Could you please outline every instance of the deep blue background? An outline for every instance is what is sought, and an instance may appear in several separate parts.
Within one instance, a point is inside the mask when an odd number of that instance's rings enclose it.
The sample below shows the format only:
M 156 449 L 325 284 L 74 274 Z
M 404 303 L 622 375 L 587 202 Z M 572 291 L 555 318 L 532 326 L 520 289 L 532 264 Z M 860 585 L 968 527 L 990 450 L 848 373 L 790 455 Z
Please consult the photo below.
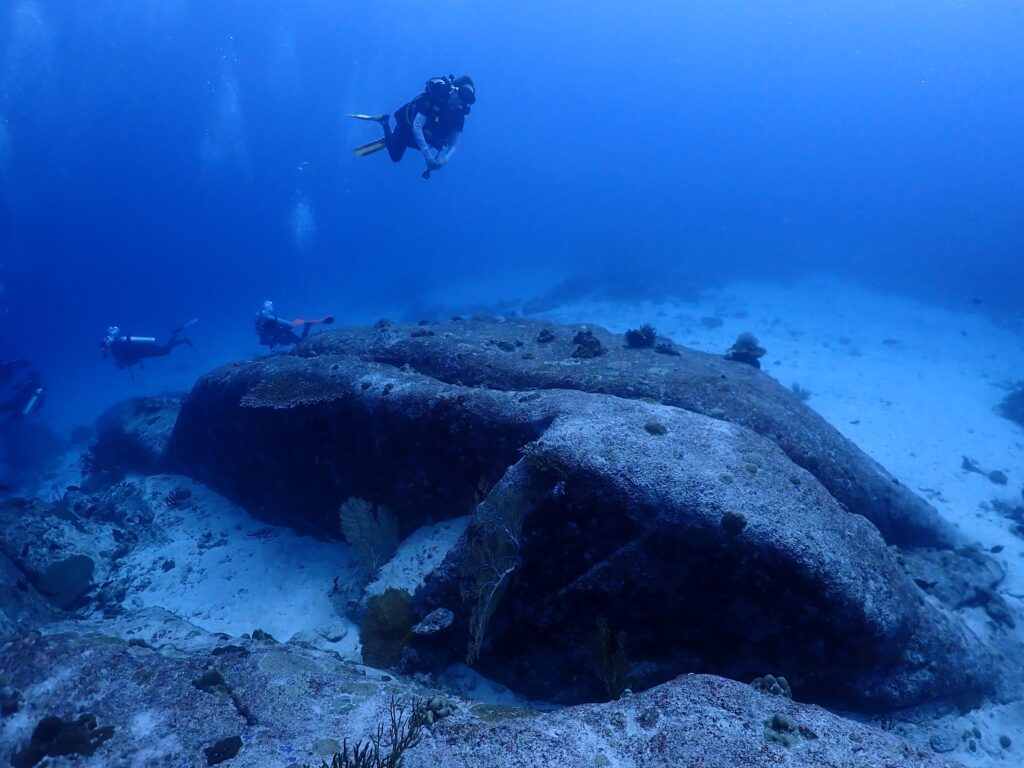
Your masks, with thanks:
M 337 313 L 344 322 L 427 312 L 429 307 L 531 295 L 574 273 L 619 287 L 638 274 L 678 288 L 739 278 L 783 278 L 830 271 L 880 287 L 953 303 L 982 299 L 991 312 L 1018 312 L 1024 279 L 1024 6 L 1018 0 L 862 2 L 529 0 L 514 2 L 192 0 L 7 0 L 0 4 L 0 278 L 3 309 L 0 355 L 30 354 L 64 403 L 77 391 L 83 416 L 114 391 L 146 388 L 146 371 L 132 385 L 97 356 L 96 345 L 107 325 L 156 336 L 194 316 L 197 350 L 172 357 L 183 382 L 223 357 L 255 350 L 251 316 L 267 297 L 285 314 Z M 376 126 L 345 119 L 347 111 L 392 111 L 419 90 L 428 76 L 450 72 L 474 77 L 479 97 L 457 158 L 427 183 L 414 153 L 396 167 L 382 154 L 359 160 L 349 150 L 376 137 Z M 308 211 L 316 231 L 299 232 L 302 211 Z

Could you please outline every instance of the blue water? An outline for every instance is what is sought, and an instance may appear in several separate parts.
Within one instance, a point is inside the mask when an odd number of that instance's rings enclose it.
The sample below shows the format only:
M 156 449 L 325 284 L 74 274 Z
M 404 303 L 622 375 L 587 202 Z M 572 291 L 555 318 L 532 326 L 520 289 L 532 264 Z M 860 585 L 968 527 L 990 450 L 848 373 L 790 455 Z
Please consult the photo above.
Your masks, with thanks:
M 580 1 L 503 3 L 383 1 L 1 0 L 0 5 L 0 276 L 3 311 L 0 356 L 28 355 L 52 388 L 48 410 L 62 428 L 87 420 L 113 394 L 159 386 L 148 371 L 131 380 L 97 353 L 106 326 L 157 336 L 195 316 L 195 348 L 151 364 L 184 385 L 218 361 L 257 351 L 252 316 L 268 297 L 288 316 L 334 312 L 341 322 L 365 322 L 385 314 L 407 319 L 445 309 L 540 295 L 562 280 L 640 297 L 654 288 L 679 291 L 741 279 L 792 279 L 810 273 L 834 273 L 874 287 L 1008 315 L 1019 312 L 1024 275 L 1024 9 L 1018 0 L 864 2 Z M 472 75 L 479 93 L 457 156 L 427 182 L 415 151 L 395 166 L 382 154 L 357 159 L 350 148 L 378 137 L 377 126 L 345 119 L 345 112 L 390 112 L 420 91 L 426 77 L 448 73 Z

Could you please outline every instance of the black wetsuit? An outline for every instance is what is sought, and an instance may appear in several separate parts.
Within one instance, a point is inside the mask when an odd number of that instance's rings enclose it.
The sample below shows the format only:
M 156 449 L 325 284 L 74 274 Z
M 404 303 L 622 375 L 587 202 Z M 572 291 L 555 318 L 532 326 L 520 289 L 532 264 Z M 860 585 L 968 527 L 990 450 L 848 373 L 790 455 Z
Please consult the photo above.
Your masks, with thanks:
M 267 312 L 259 312 L 256 319 L 256 328 L 261 344 L 273 348 L 277 346 L 286 346 L 297 343 L 309 335 L 310 323 L 303 323 L 301 336 L 295 333 L 293 323 L 276 316 Z
M 407 149 L 412 148 L 422 150 L 433 148 L 440 153 L 453 150 L 465 125 L 465 113 L 425 92 L 395 111 L 396 126 L 393 130 L 388 122 L 384 124 L 386 146 L 392 161 L 399 162 Z M 421 146 L 417 136 L 417 129 L 422 132 L 425 146 Z

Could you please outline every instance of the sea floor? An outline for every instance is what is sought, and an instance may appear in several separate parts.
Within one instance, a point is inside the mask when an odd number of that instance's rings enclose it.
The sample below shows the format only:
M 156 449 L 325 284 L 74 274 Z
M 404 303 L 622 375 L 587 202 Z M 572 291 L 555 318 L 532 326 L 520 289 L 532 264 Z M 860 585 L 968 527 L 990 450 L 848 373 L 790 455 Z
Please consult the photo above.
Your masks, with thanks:
M 714 353 L 724 352 L 741 332 L 752 332 L 768 351 L 762 360 L 763 370 L 785 385 L 806 391 L 808 404 L 903 482 L 928 500 L 972 542 L 977 542 L 996 557 L 1007 573 L 1000 589 L 1018 622 L 1015 633 L 1024 629 L 1024 539 L 1013 533 L 1014 523 L 1002 515 L 999 504 L 1020 505 L 1024 491 L 1024 429 L 998 414 L 997 404 L 1024 375 L 1024 336 L 1020 328 L 996 324 L 979 311 L 958 312 L 891 295 L 879 295 L 845 283 L 821 280 L 788 285 L 733 285 L 706 292 L 697 299 L 623 303 L 596 301 L 567 304 L 538 315 L 553 322 L 593 323 L 619 333 L 647 322 L 679 344 Z M 161 497 L 183 486 L 194 494 L 188 509 L 164 510 L 155 535 L 129 559 L 127 608 L 163 607 L 206 631 L 238 635 L 259 628 L 284 641 L 297 636 L 358 661 L 358 627 L 342 614 L 352 597 L 336 587 L 350 581 L 356 567 L 350 547 L 264 524 L 216 494 L 186 478 L 162 475 L 143 479 L 148 494 Z M 922 724 L 891 718 L 882 723 L 922 746 L 940 748 L 970 767 L 1024 765 L 1024 701 L 1009 701 Z M 417 531 L 369 590 L 414 585 L 426 562 L 443 557 L 465 521 L 451 521 Z M 446 682 L 454 690 L 482 701 L 514 701 L 512 693 L 459 666 Z M 52 487 L 79 483 L 77 455 L 73 450 L 43 481 L 38 494 L 49 498 Z M 996 631 L 982 610 L 969 618 L 972 629 L 983 634 Z M 154 393 L 164 389 L 156 378 L 157 360 L 148 370 Z M 1024 658 L 1005 660 L 1020 667 Z

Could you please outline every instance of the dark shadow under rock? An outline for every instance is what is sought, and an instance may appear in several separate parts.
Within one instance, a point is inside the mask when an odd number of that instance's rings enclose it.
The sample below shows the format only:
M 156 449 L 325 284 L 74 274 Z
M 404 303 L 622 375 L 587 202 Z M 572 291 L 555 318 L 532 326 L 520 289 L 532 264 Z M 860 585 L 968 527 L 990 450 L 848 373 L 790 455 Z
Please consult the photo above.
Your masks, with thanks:
M 92 756 L 114 734 L 114 728 L 110 726 L 98 726 L 96 718 L 91 714 L 83 714 L 74 720 L 64 720 L 57 716 L 48 716 L 43 718 L 34 729 L 30 742 L 14 756 L 11 763 L 14 768 L 32 768 L 49 757 L 59 757 Z

